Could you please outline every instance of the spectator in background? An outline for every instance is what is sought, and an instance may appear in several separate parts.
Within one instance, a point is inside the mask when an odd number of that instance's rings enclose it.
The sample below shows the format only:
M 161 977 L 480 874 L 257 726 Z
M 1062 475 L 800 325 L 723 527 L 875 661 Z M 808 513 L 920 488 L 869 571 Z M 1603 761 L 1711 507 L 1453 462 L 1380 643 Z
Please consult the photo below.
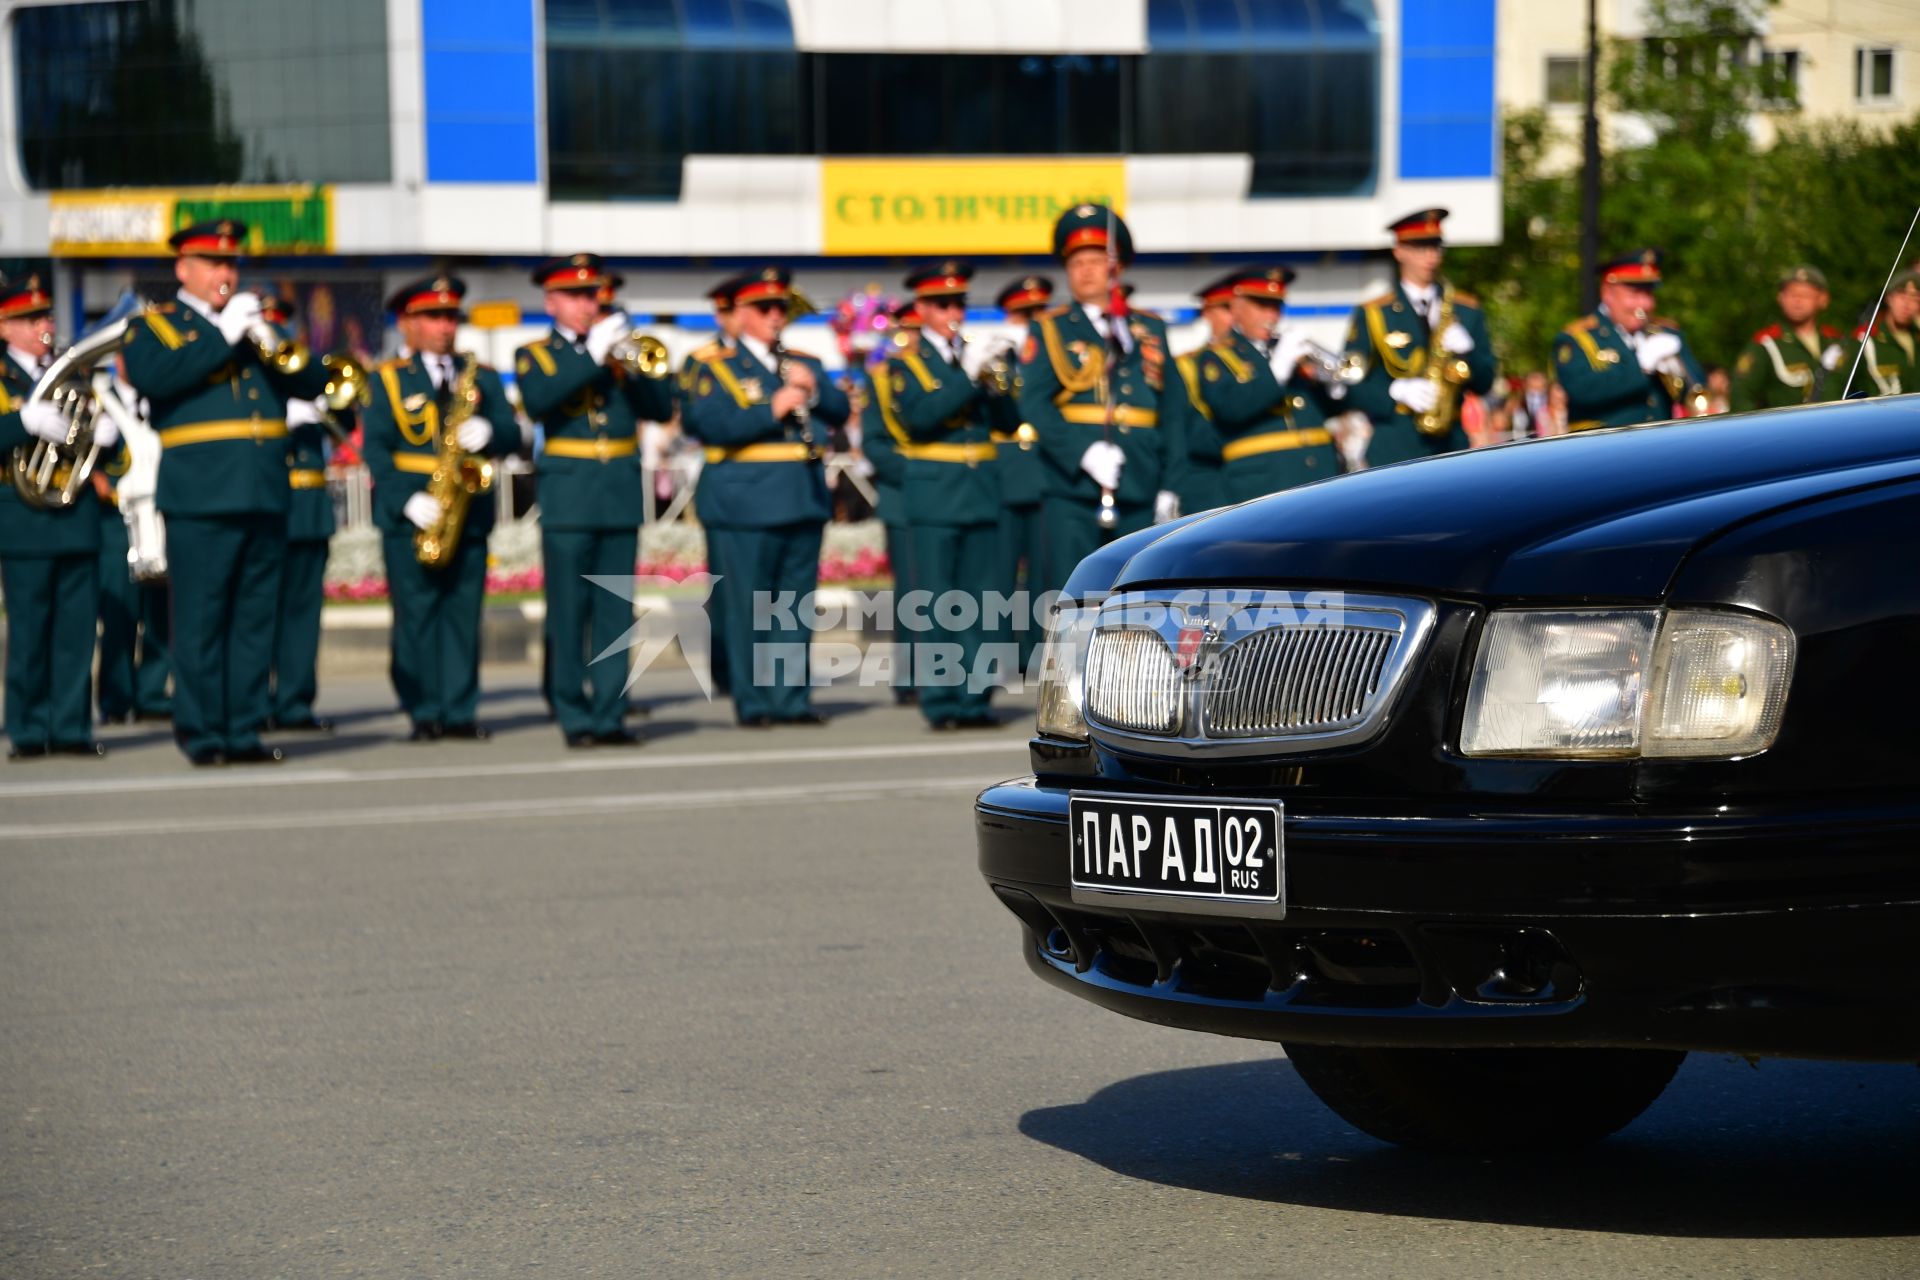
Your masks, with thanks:
M 1569 403 L 1566 389 L 1557 382 L 1550 385 L 1548 392 L 1548 406 L 1546 415 L 1539 424 L 1536 434 L 1541 437 L 1567 434 Z
M 1729 412 L 1731 383 L 1729 374 L 1724 366 L 1712 365 L 1707 368 L 1707 387 L 1709 402 L 1708 414 L 1723 414 Z
M 1549 394 L 1549 380 L 1543 371 L 1531 370 L 1522 377 L 1512 398 L 1512 418 L 1513 432 L 1516 438 L 1538 437 L 1549 433 L 1542 429 L 1550 421 Z

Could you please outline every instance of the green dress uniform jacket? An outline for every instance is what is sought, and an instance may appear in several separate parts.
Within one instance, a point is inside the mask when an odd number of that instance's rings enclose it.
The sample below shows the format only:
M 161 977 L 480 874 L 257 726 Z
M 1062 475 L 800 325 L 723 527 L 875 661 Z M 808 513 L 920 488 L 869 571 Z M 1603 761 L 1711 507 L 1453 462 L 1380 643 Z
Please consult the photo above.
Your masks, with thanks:
M 1080 561 L 1107 538 L 1149 526 L 1158 492 L 1178 486 L 1184 470 L 1185 424 L 1191 408 L 1184 385 L 1168 354 L 1164 321 L 1148 313 L 1132 312 L 1125 319 L 1130 340 L 1115 371 L 1107 370 L 1109 338 L 1076 303 L 1040 313 L 1033 321 L 1021 353 L 1020 408 L 1037 431 L 1046 484 L 1042 505 L 1043 536 L 1048 544 L 1046 589 L 1057 589 Z M 1106 438 L 1107 396 L 1112 394 L 1115 420 L 1111 442 L 1119 446 L 1126 458 L 1115 493 L 1118 525 L 1110 534 L 1098 529 L 1099 486 L 1080 466 L 1088 447 Z
M 100 514 L 99 589 L 100 621 L 98 680 L 94 696 L 102 719 L 117 722 L 131 713 L 155 717 L 171 715 L 169 643 L 171 626 L 168 583 L 135 583 L 128 563 L 129 536 L 118 506 L 118 484 L 132 462 L 124 442 L 95 469 L 106 485 Z
M 672 379 L 635 376 L 623 368 L 595 361 L 585 347 L 555 329 L 545 339 L 520 348 L 515 364 L 525 412 L 545 430 L 538 475 L 547 615 L 545 629 L 554 713 L 564 736 L 619 734 L 626 709 L 627 654 L 618 644 L 633 624 L 632 600 L 594 585 L 591 578 L 628 578 L 635 572 L 639 526 L 645 518 L 645 497 L 638 453 L 640 421 L 668 421 L 676 406 Z
M 379 529 L 394 620 L 389 670 L 399 702 L 416 726 L 473 724 L 477 713 L 480 627 L 484 599 L 488 533 L 496 520 L 493 494 L 477 496 L 469 505 L 460 538 L 447 565 L 437 569 L 421 566 L 414 549 L 415 526 L 403 515 L 407 498 L 427 488 L 436 463 L 443 418 L 451 399 L 451 388 L 437 390 L 425 362 L 415 354 L 382 363 L 373 380 L 372 401 L 363 414 L 363 454 L 371 477 L 374 524 Z M 481 399 L 475 413 L 493 425 L 493 436 L 483 452 L 496 457 L 514 452 L 520 444 L 520 430 L 498 374 L 483 365 L 475 376 Z M 460 356 L 455 379 L 473 356 Z
M 173 615 L 174 727 L 181 748 L 192 758 L 213 750 L 234 754 L 259 750 L 259 731 L 271 715 L 270 676 L 291 501 L 286 404 L 292 398 L 311 399 L 322 393 L 329 374 L 318 360 L 288 376 L 264 366 L 250 343 L 228 344 L 215 322 L 184 303 L 164 302 L 130 323 L 124 354 L 127 381 L 146 399 L 162 448 L 156 505 L 166 518 Z
M 1284 385 L 1277 380 L 1268 358 L 1255 343 L 1236 330 L 1198 354 L 1200 390 L 1222 442 L 1228 500 L 1238 503 L 1339 474 L 1339 456 L 1324 423 L 1336 404 L 1318 382 L 1295 371 Z
M 925 628 L 914 636 L 913 672 L 921 710 L 931 723 L 988 719 L 989 690 L 968 687 L 989 631 L 982 615 L 968 627 L 950 628 L 940 623 L 942 597 L 953 591 L 969 595 L 984 614 L 989 594 L 1003 590 L 997 562 L 1001 492 L 997 469 L 998 447 L 993 439 L 993 403 L 990 395 L 927 339 L 905 333 L 891 350 L 875 386 L 908 438 L 898 446 L 906 461 L 905 489 L 918 588 L 932 597 Z
M 1366 361 L 1366 377 L 1350 390 L 1348 405 L 1368 415 L 1374 430 L 1367 452 L 1368 464 L 1376 466 L 1468 448 L 1470 443 L 1456 413 L 1451 431 L 1443 437 L 1429 437 L 1418 431 L 1412 411 L 1392 399 L 1389 388 L 1394 379 L 1425 376 L 1433 336 L 1427 321 L 1396 280 L 1393 291 L 1363 303 L 1352 315 L 1345 350 Z M 1496 374 L 1496 363 L 1483 310 L 1474 296 L 1453 293 L 1453 317 L 1473 339 L 1473 349 L 1462 358 L 1469 368 L 1468 382 L 1452 392 L 1459 397 L 1468 391 L 1484 395 L 1492 389 Z
M 829 427 L 846 423 L 851 404 L 816 359 L 792 352 L 786 356 L 811 368 L 818 392 L 805 421 L 775 419 L 769 403 L 783 380 L 776 369 L 755 356 L 744 341 L 704 357 L 688 403 L 688 424 L 705 445 L 707 462 L 701 476 L 702 520 L 726 570 L 717 586 L 730 687 L 737 714 L 743 721 L 791 721 L 809 716 L 807 634 L 793 605 L 816 588 L 823 524 L 832 515 L 821 463 Z M 790 608 L 773 608 L 771 621 L 755 631 L 755 593 L 772 606 L 784 598 Z
M 1839 330 L 1829 325 L 1818 325 L 1819 349 L 1809 348 L 1799 334 L 1774 323 L 1756 332 L 1737 358 L 1730 379 L 1729 406 L 1732 413 L 1841 399 L 1854 353 Z M 1839 358 L 1831 372 L 1823 363 L 1824 352 L 1838 346 Z
M 1014 604 L 1004 638 L 1017 645 L 1016 659 L 1023 671 L 1030 667 L 1044 630 L 1035 620 L 1037 595 L 1050 583 L 1040 511 L 1046 483 L 1037 430 L 1024 418 L 1020 397 L 1022 378 L 1018 361 L 1010 361 L 1010 384 L 1005 394 L 996 394 L 988 401 L 997 453 L 995 470 L 1000 482 L 1001 502 L 996 553 L 997 579 Z
M 336 519 L 332 499 L 326 485 L 325 429 L 317 423 L 290 424 L 286 460 L 291 491 L 287 531 L 287 548 L 274 643 L 272 720 L 281 727 L 309 726 L 314 720 L 312 704 L 317 694 L 317 664 L 324 599 L 324 575 Z
M 1568 395 L 1568 431 L 1635 425 L 1672 419 L 1676 404 L 1661 378 L 1642 371 L 1633 344 L 1602 309 L 1569 324 L 1553 340 L 1553 373 Z M 1646 333 L 1670 332 L 1682 337 L 1679 358 L 1686 371 L 1688 387 L 1705 385 L 1705 373 L 1678 330 L 1658 319 L 1651 321 Z
M 1203 348 L 1178 357 L 1176 363 L 1186 388 L 1192 412 L 1187 416 L 1185 465 L 1177 492 L 1182 515 L 1218 508 L 1231 502 L 1222 452 L 1223 439 L 1201 389 L 1200 359 L 1205 352 Z
M 91 741 L 90 706 L 98 595 L 101 504 L 87 493 L 62 512 L 29 507 L 7 483 L 0 485 L 0 592 L 4 592 L 7 632 L 4 703 L 4 727 L 14 750 L 33 751 Z M 0 463 L 9 463 L 14 450 L 34 444 L 18 413 L 31 390 L 35 379 L 8 354 L 0 350 Z
M 1900 329 L 1883 316 L 1870 331 L 1863 325 L 1856 332 L 1855 341 L 1866 348 L 1860 358 L 1861 371 L 1854 381 L 1854 393 L 1865 390 L 1871 395 L 1891 395 L 1920 392 L 1920 323 Z
M 855 384 L 858 393 L 849 395 L 850 404 L 861 420 L 861 452 L 873 469 L 876 516 L 882 524 L 896 607 L 914 588 L 912 541 L 907 518 L 905 486 L 907 464 L 899 445 L 909 437 L 884 406 L 875 373 L 885 373 L 884 362 L 872 370 L 860 369 Z M 904 700 L 911 695 L 910 656 L 901 650 L 892 676 L 896 699 Z M 889 640 L 900 644 L 902 634 L 897 615 Z
M 699 347 L 686 358 L 676 379 L 674 398 L 682 432 L 687 438 L 698 442 L 699 438 L 691 424 L 690 406 L 704 358 L 727 351 L 728 343 L 722 338 Z M 717 595 L 710 585 L 703 607 L 709 626 L 709 670 L 714 691 L 724 694 L 730 689 L 730 674 L 726 664 L 726 650 L 722 631 L 724 616 L 718 605 Z M 709 535 L 705 538 L 706 570 L 710 580 L 724 577 L 724 568 L 720 561 L 720 549 Z M 696 482 L 693 500 L 694 513 L 704 527 L 706 522 L 705 487 Z

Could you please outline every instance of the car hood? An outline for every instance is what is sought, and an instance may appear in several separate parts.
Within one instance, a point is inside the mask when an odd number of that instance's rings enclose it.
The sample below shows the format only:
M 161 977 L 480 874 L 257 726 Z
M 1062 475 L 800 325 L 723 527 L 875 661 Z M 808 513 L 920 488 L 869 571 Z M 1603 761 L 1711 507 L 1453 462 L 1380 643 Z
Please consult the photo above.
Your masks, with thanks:
M 1408 589 L 1437 594 L 1625 599 L 1659 598 L 1690 549 L 1727 527 L 1792 504 L 1920 474 L 1920 396 L 1902 396 L 1596 432 L 1454 454 L 1335 478 L 1211 514 L 1140 548 L 1123 569 L 1115 587 L 1167 584 L 1317 584 Z

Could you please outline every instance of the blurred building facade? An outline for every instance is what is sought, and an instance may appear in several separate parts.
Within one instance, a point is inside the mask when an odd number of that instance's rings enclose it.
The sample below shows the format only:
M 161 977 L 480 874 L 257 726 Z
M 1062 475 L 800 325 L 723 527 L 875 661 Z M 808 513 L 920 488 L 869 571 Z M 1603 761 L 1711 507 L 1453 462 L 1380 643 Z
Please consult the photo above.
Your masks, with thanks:
M 1490 243 L 1500 236 L 1495 0 L 989 0 L 964 7 L 930 0 L 211 0 L 0 0 L 7 164 L 0 165 L 0 257 L 53 259 L 63 329 L 105 309 L 124 288 L 171 293 L 165 236 L 186 221 L 229 213 L 255 226 L 256 275 L 296 294 L 316 343 L 378 349 L 386 286 L 444 261 L 469 278 L 475 318 L 509 344 L 543 319 L 525 267 L 552 252 L 594 249 L 619 264 L 635 307 L 676 332 L 700 332 L 707 284 L 736 264 L 791 261 L 805 289 L 822 302 L 872 280 L 892 288 L 905 262 L 934 253 L 972 256 L 986 284 L 1044 264 L 1048 229 L 1059 207 L 1089 198 L 1116 202 L 1135 231 L 1139 301 L 1186 320 L 1195 285 L 1247 258 L 1295 265 L 1294 314 L 1337 334 L 1348 309 L 1383 282 L 1387 222 L 1422 205 L 1448 206 L 1455 243 Z

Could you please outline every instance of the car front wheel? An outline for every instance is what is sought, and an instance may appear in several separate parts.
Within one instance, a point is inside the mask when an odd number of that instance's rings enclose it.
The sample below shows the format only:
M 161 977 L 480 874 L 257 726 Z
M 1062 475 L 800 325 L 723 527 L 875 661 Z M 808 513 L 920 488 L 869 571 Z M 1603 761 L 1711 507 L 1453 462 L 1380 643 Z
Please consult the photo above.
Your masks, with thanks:
M 1419 1148 L 1465 1152 L 1536 1150 L 1577 1146 L 1603 1139 L 1633 1121 L 1662 1093 L 1686 1055 L 1679 1051 L 1612 1049 L 1378 1049 L 1286 1043 L 1283 1047 L 1303 1082 L 1333 1111 L 1361 1130 L 1384 1141 Z

